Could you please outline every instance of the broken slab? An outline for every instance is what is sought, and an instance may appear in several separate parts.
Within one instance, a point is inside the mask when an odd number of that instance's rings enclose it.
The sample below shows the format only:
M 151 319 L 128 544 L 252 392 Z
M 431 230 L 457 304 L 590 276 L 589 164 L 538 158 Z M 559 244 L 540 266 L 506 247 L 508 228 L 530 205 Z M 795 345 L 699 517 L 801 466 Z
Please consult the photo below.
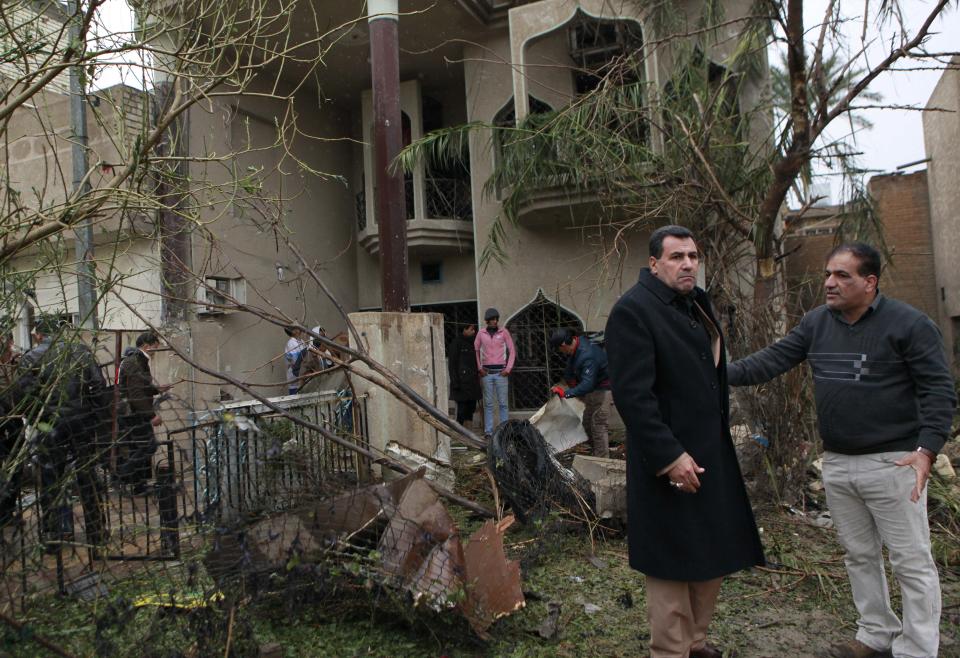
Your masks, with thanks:
M 449 459 L 445 462 L 426 456 L 395 441 L 391 441 L 386 445 L 385 454 L 389 457 L 414 471 L 424 467 L 426 479 L 435 482 L 444 488 L 453 491 L 456 481 L 454 470 L 449 465 Z
M 571 468 L 588 482 L 595 497 L 595 506 L 594 510 L 600 518 L 616 518 L 625 522 L 627 518 L 626 473 L 626 464 L 625 460 L 602 458 L 585 455 L 575 455 Z
M 544 439 L 556 453 L 561 453 L 587 441 L 588 437 L 582 425 L 582 418 L 585 407 L 583 402 L 575 398 L 562 398 L 552 394 L 548 401 L 536 412 L 530 417 L 529 422 L 540 432 Z

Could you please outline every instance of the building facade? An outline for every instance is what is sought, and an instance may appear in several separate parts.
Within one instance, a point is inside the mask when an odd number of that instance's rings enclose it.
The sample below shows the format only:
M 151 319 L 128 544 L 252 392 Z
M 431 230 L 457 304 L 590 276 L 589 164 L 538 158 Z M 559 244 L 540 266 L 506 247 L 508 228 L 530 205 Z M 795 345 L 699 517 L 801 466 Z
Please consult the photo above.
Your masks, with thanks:
M 334 304 L 321 294 L 311 277 L 320 276 L 346 311 L 378 310 L 381 304 L 372 127 L 370 34 L 359 3 L 314 3 L 315 16 L 292 21 L 302 32 L 291 39 L 321 44 L 315 67 L 305 78 L 303 61 L 284 69 L 267 65 L 241 96 L 220 95 L 191 108 L 184 122 L 193 208 L 188 266 L 197 277 L 197 296 L 188 319 L 177 328 L 183 348 L 212 368 L 276 394 L 284 389 L 283 331 L 256 314 L 231 309 L 230 298 L 335 334 L 346 328 Z M 462 163 L 444 167 L 420 163 L 405 179 L 410 291 L 412 310 L 444 313 L 448 339 L 467 323 L 475 323 L 486 307 L 495 306 L 518 344 L 511 407 L 520 411 L 541 405 L 561 366 L 548 348 L 547 337 L 556 326 L 602 331 L 613 302 L 634 283 L 647 258 L 648 231 L 632 231 L 612 253 L 597 199 L 587 191 L 556 186 L 526 197 L 519 205 L 515 222 L 505 224 L 502 262 L 480 263 L 502 210 L 502 192 L 488 187 L 499 153 L 488 129 L 471 133 L 468 156 Z M 469 123 L 508 126 L 532 113 L 567 107 L 598 83 L 595 72 L 608 62 L 643 49 L 643 80 L 655 89 L 662 87 L 672 66 L 671 52 L 642 3 L 626 0 L 413 0 L 402 2 L 399 20 L 401 100 L 405 144 L 435 130 Z M 156 241 L 125 234 L 131 298 L 113 314 L 101 307 L 101 327 L 121 328 L 164 324 Z M 750 1 L 725 2 L 725 19 L 705 56 L 722 63 L 736 48 L 736 17 L 750 13 Z M 184 365 L 169 377 L 191 380 L 192 403 L 199 409 L 239 393 L 230 386 L 199 376 Z M 67 283 L 58 299 L 38 304 L 75 312 L 75 285 Z M 759 79 L 746 85 L 738 103 L 756 103 L 767 81 Z M 701 3 L 680 2 L 688 23 L 696 25 Z M 290 112 L 298 115 L 297 132 L 278 130 Z

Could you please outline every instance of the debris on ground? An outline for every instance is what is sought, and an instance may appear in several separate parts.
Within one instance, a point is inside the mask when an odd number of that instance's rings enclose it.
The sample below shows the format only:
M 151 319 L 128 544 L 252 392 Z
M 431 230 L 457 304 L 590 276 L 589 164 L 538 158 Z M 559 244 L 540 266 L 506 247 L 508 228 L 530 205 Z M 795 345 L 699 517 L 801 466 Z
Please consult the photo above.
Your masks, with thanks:
M 431 486 L 424 480 L 424 468 L 392 482 L 381 483 L 221 532 L 204 560 L 208 573 L 223 586 L 233 581 L 269 581 L 270 575 L 298 571 L 327 580 L 335 573 L 409 594 L 415 606 L 424 606 L 436 611 L 455 610 L 465 617 L 472 628 L 481 638 L 496 620 L 523 607 L 519 564 L 506 558 L 503 547 L 503 534 L 513 521 L 512 515 L 497 523 L 488 520 L 463 546 L 457 526 Z
M 593 493 L 588 482 L 575 472 L 562 466 L 557 460 L 554 451 L 535 426 L 525 420 L 508 420 L 499 427 L 491 440 L 488 450 L 488 466 L 500 491 L 519 520 L 525 524 L 542 519 L 551 511 L 560 510 L 582 519 L 592 517 L 595 502 Z
M 600 611 L 601 607 L 593 603 L 585 603 L 583 607 L 586 614 L 594 614 Z
M 588 482 L 594 495 L 595 503 L 594 510 L 598 517 L 604 519 L 616 518 L 626 523 L 627 516 L 626 481 L 626 462 L 622 460 L 593 457 L 586 455 L 575 455 L 571 468 Z
M 933 465 L 932 470 L 944 480 L 951 480 L 956 478 L 956 472 L 949 458 L 946 454 L 941 453 L 937 457 Z
M 562 398 L 551 394 L 549 401 L 530 417 L 529 421 L 541 434 L 557 455 L 587 441 L 588 437 L 582 425 L 582 418 L 585 407 L 583 402 L 574 398 Z
M 562 607 L 560 601 L 550 601 L 547 605 L 547 615 L 538 628 L 536 633 L 542 638 L 548 640 L 553 638 L 557 633 L 559 620 Z
M 425 475 L 426 479 L 435 482 L 444 488 L 451 491 L 455 488 L 456 480 L 455 474 L 449 463 L 445 463 L 437 458 L 429 457 L 400 444 L 395 441 L 391 441 L 386 446 L 384 452 L 388 457 L 414 471 L 422 467 L 426 469 Z

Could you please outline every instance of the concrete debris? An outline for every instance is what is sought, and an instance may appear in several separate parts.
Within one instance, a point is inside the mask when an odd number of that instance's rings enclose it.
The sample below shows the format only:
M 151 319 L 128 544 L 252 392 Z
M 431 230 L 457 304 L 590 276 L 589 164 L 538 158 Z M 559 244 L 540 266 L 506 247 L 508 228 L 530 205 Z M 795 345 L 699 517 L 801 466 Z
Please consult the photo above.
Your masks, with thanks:
M 561 398 L 555 395 L 551 395 L 549 401 L 530 417 L 530 423 L 540 432 L 544 439 L 557 454 L 570 449 L 579 444 L 586 442 L 588 437 L 582 425 L 582 418 L 585 406 L 583 402 L 574 398 Z
M 956 473 L 950 460 L 946 454 L 939 454 L 935 462 L 932 467 L 933 471 L 944 480 L 951 480 L 956 478 Z
M 591 615 L 601 611 L 601 606 L 591 603 L 585 603 L 584 606 L 584 612 Z
M 525 606 L 521 585 L 519 563 L 505 558 L 502 536 L 515 518 L 510 515 L 498 523 L 487 521 L 463 547 L 458 528 L 431 486 L 424 481 L 426 468 L 421 469 L 393 482 L 377 484 L 223 532 L 216 540 L 204 560 L 208 573 L 223 586 L 235 579 L 249 579 L 300 570 L 309 574 L 324 573 L 331 564 L 348 563 L 353 569 L 342 570 L 410 594 L 415 605 L 424 605 L 435 611 L 455 610 L 464 616 L 477 634 L 486 639 L 488 629 L 496 620 Z
M 600 518 L 608 519 L 613 518 L 626 522 L 627 516 L 626 481 L 626 464 L 625 460 L 600 458 L 584 455 L 575 455 L 571 468 L 588 482 L 595 496 L 595 511 Z
M 425 479 L 435 482 L 444 488 L 452 491 L 455 486 L 455 473 L 449 465 L 449 455 L 444 463 L 426 456 L 392 441 L 385 447 L 385 454 L 392 459 L 415 471 L 421 468 L 425 468 Z
M 812 481 L 808 484 L 808 490 L 814 493 L 822 492 L 825 489 L 821 480 L 816 480 Z
M 814 518 L 809 521 L 815 526 L 823 528 L 832 528 L 834 525 L 829 511 L 825 511 L 820 514 Z
M 813 460 L 812 465 L 816 472 L 822 474 L 823 470 L 823 457 Z
M 600 558 L 595 555 L 591 555 L 588 560 L 592 565 L 599 569 L 606 569 L 608 565 L 606 561 Z
M 556 635 L 561 611 L 561 603 L 557 601 L 550 601 L 547 605 L 547 615 L 536 631 L 541 638 L 548 640 L 551 639 Z

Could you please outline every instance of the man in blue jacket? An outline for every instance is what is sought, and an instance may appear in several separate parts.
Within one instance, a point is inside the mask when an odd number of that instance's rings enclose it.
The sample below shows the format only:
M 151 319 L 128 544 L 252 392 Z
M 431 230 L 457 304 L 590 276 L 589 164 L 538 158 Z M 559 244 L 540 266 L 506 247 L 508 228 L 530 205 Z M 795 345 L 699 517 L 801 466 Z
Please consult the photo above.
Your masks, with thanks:
M 570 388 L 566 389 L 559 385 L 552 387 L 551 392 L 565 398 L 581 397 L 585 405 L 582 423 L 587 434 L 591 439 L 594 457 L 609 458 L 608 423 L 611 399 L 610 382 L 607 370 L 607 357 L 605 351 L 583 336 L 578 336 L 570 329 L 556 329 L 550 339 L 550 346 L 568 357 L 564 377 Z

